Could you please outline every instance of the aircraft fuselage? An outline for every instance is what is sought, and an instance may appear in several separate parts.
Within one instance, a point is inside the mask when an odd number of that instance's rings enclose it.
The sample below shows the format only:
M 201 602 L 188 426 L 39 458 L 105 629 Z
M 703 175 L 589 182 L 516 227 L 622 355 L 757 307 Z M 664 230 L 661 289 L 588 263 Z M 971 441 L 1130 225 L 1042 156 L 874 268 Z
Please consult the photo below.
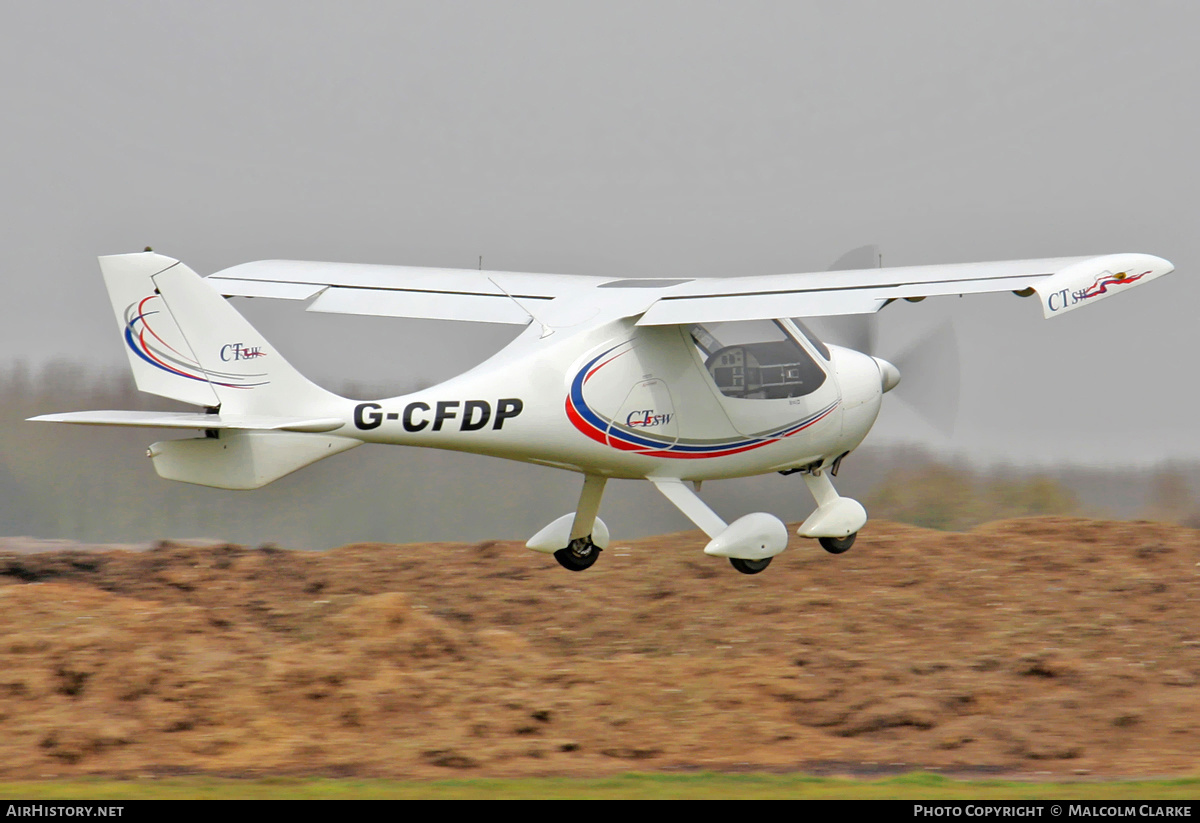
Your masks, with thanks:
M 560 329 L 545 337 L 534 325 L 498 354 L 468 372 L 436 386 L 402 396 L 354 404 L 338 434 L 372 442 L 467 451 L 612 477 L 673 477 L 683 479 L 745 476 L 829 462 L 858 446 L 879 413 L 882 392 L 879 366 L 871 356 L 832 346 L 826 359 L 794 333 L 793 340 L 824 371 L 819 387 L 800 396 L 746 399 L 724 395 L 713 379 L 702 352 L 683 327 L 637 327 L 630 321 L 616 321 L 575 333 Z

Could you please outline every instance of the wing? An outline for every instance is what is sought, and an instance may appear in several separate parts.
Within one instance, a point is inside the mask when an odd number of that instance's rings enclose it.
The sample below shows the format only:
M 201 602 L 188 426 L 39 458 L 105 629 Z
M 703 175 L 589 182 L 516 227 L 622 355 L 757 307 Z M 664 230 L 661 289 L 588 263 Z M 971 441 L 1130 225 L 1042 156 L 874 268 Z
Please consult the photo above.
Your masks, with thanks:
M 695 280 L 669 288 L 639 319 L 637 325 L 670 325 L 686 323 L 872 313 L 895 299 L 917 300 L 928 296 L 1011 291 L 1022 296 L 1039 295 L 1047 319 L 1164 275 L 1175 269 L 1169 261 L 1147 254 L 1116 254 L 1100 256 L 867 269 L 810 273 Z
M 311 311 L 368 315 L 470 321 L 522 325 L 528 324 L 537 306 L 559 297 L 592 288 L 612 278 L 569 275 L 426 268 L 398 266 L 273 260 L 247 263 L 215 273 L 206 279 L 224 295 L 304 300 L 316 298 L 307 308 Z
M 640 316 L 637 325 L 671 325 L 688 323 L 872 313 L 895 299 L 917 300 L 928 296 L 1009 291 L 1025 296 L 1039 295 L 1046 318 L 1061 314 L 1174 271 L 1171 262 L 1148 254 L 1130 254 L 869 269 L 724 278 L 622 280 L 604 277 L 294 261 L 260 261 L 239 265 L 213 274 L 206 279 L 224 295 L 310 300 L 309 311 L 527 325 L 540 306 L 558 298 L 596 300 L 624 316 Z M 621 292 L 628 298 L 614 300 Z

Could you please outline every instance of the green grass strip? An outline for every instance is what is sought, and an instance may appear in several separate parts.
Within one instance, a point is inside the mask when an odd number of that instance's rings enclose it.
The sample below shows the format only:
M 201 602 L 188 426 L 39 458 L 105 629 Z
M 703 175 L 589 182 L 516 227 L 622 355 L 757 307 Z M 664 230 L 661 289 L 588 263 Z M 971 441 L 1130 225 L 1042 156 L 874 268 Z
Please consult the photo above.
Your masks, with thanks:
M 546 778 L 453 780 L 428 782 L 373 779 L 288 778 L 236 779 L 206 777 L 126 780 L 92 779 L 0 782 L 0 798 L 29 800 L 256 799 L 757 799 L 1044 800 L 1188 800 L 1200 798 L 1200 778 L 1145 781 L 1084 781 L 1065 783 L 1042 783 L 1005 780 L 966 781 L 923 773 L 869 780 L 762 774 L 734 775 L 702 773 L 690 775 L 633 774 L 601 779 Z

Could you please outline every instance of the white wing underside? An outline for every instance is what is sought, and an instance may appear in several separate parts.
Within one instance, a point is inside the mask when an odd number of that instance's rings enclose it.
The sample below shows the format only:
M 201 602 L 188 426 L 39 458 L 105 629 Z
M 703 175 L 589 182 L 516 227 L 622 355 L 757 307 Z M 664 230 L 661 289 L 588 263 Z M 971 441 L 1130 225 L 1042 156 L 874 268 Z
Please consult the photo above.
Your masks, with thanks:
M 561 296 L 593 288 L 611 278 L 564 275 L 297 261 L 259 261 L 239 265 L 213 274 L 206 279 L 224 295 L 301 300 L 316 299 L 306 308 L 310 311 L 350 314 L 527 325 L 532 319 L 528 307 L 536 314 L 537 306 Z
M 1106 273 L 1146 268 L 1146 281 L 1172 271 L 1170 262 L 1145 254 L 1109 255 L 721 278 L 623 280 L 596 276 L 482 271 L 294 261 L 259 261 L 236 266 L 211 275 L 207 280 L 224 295 L 310 300 L 309 311 L 526 325 L 541 307 L 556 299 L 586 299 L 606 303 L 605 296 L 636 289 L 639 300 L 621 305 L 637 305 L 638 325 L 672 325 L 686 323 L 873 313 L 894 299 L 991 292 L 1025 292 L 1034 288 L 1045 298 L 1045 289 Z

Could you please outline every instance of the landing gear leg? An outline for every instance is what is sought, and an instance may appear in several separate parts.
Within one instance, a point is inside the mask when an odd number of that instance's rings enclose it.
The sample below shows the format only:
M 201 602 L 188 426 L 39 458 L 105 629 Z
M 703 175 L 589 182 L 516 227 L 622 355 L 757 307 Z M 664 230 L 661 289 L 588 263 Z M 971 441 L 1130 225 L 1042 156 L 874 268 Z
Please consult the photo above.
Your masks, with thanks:
M 735 569 L 744 574 L 757 574 L 766 569 L 773 556 L 785 550 L 788 541 L 787 528 L 778 518 L 763 512 L 751 513 L 728 525 L 678 478 L 648 478 L 665 497 L 711 538 L 704 550 L 706 555 L 727 557 Z
M 831 554 L 845 553 L 854 544 L 858 530 L 867 522 L 866 512 L 857 501 L 838 495 L 825 471 L 819 468 L 804 475 L 804 479 L 818 506 L 799 528 L 798 533 L 801 537 L 817 538 L 824 549 Z
M 601 476 L 586 475 L 577 510 L 557 518 L 528 540 L 525 547 L 542 553 L 553 554 L 560 565 L 572 571 L 582 571 L 592 566 L 603 548 L 609 545 L 610 536 L 608 528 L 597 515 L 606 479 Z
M 567 547 L 554 552 L 554 557 L 561 566 L 572 571 L 582 571 L 591 567 L 596 561 L 602 549 L 593 542 L 592 534 L 606 481 L 602 475 L 586 475 L 570 533 L 570 539 Z

